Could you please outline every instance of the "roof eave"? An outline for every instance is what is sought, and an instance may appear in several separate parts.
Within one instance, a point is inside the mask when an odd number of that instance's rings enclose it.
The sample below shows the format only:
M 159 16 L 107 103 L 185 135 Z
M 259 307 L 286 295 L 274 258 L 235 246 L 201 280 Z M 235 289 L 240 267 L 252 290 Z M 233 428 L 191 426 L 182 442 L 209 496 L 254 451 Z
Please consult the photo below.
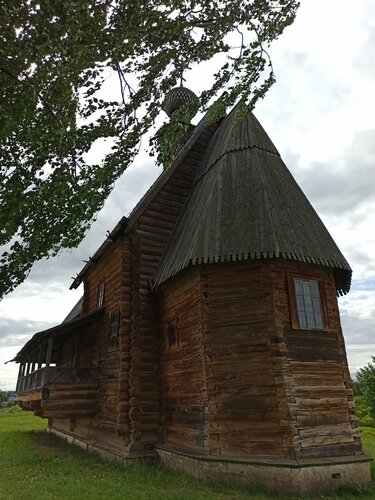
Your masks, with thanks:
M 14 358 L 5 363 L 16 362 L 20 362 L 25 355 L 35 349 L 38 345 L 47 341 L 49 337 L 53 336 L 53 337 L 62 335 L 73 331 L 78 328 L 90 323 L 94 319 L 102 313 L 105 307 L 101 307 L 92 312 L 78 318 L 75 318 L 70 321 L 60 324 L 46 330 L 35 333 L 31 339 L 27 342 Z
M 176 154 L 175 158 L 170 167 L 162 173 L 134 208 L 128 217 L 122 217 L 122 218 L 108 237 L 77 275 L 69 289 L 76 289 L 82 282 L 84 277 L 90 268 L 95 265 L 111 244 L 121 233 L 127 229 L 130 231 L 132 226 L 141 215 L 151 201 L 157 194 L 171 176 L 174 171 L 183 160 L 195 143 L 206 126 L 209 125 L 208 120 L 209 112 L 207 112 L 194 129 L 185 142 L 180 148 Z
M 83 268 L 77 275 L 74 280 L 69 289 L 76 289 L 81 284 L 84 277 L 87 272 L 93 265 L 97 263 L 102 256 L 110 245 L 121 235 L 128 225 L 129 220 L 127 217 L 123 216 L 112 231 L 108 235 L 106 239 L 91 258 L 89 256 L 89 260 Z

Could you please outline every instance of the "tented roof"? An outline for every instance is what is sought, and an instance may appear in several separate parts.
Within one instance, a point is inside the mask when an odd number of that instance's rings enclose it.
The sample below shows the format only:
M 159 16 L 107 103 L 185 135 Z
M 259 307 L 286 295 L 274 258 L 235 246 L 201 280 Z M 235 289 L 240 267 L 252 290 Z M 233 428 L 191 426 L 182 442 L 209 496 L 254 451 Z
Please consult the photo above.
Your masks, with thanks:
M 239 104 L 226 118 L 215 133 L 199 168 L 190 196 L 159 266 L 154 282 L 159 285 L 189 265 L 239 260 L 281 258 L 326 266 L 334 269 L 338 294 L 345 293 L 350 289 L 351 270 L 349 265 L 322 222 L 282 160 L 277 150 L 255 116 L 250 111 L 245 115 Z

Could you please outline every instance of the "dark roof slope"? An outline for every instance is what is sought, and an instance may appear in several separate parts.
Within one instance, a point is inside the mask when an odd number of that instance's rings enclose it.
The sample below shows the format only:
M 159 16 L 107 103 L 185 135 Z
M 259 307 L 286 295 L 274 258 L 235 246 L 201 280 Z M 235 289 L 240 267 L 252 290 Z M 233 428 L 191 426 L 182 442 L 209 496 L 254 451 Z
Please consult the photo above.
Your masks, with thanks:
M 200 121 L 183 143 L 170 167 L 161 174 L 137 204 L 128 217 L 123 217 L 116 226 L 113 231 L 109 233 L 107 238 L 74 279 L 69 289 L 77 288 L 81 283 L 89 268 L 96 264 L 105 252 L 118 237 L 126 230 L 130 231 L 136 221 L 169 180 L 188 154 L 195 148 L 202 136 L 208 136 L 212 135 L 217 126 L 208 123 L 208 112 Z
M 82 315 L 83 299 L 84 297 L 82 296 L 69 313 L 63 321 L 62 323 L 65 323 L 74 319 Z
M 47 341 L 51 336 L 55 337 L 73 332 L 81 329 L 85 326 L 90 324 L 94 320 L 101 314 L 103 313 L 104 307 L 101 307 L 88 314 L 82 316 L 76 317 L 72 320 L 66 321 L 53 327 L 43 331 L 35 333 L 31 339 L 26 343 L 13 359 L 7 362 L 19 362 L 24 360 L 36 362 L 38 358 L 38 353 L 36 350 L 39 346 Z M 34 358 L 30 357 L 35 350 Z
M 214 135 L 197 175 L 190 197 L 160 264 L 154 281 L 157 286 L 189 265 L 237 260 L 269 258 L 281 258 L 318 264 L 335 269 L 337 293 L 345 293 L 350 289 L 351 272 L 350 267 L 317 214 L 282 161 L 279 154 L 264 130 L 251 112 L 239 119 L 236 108 L 228 116 Z

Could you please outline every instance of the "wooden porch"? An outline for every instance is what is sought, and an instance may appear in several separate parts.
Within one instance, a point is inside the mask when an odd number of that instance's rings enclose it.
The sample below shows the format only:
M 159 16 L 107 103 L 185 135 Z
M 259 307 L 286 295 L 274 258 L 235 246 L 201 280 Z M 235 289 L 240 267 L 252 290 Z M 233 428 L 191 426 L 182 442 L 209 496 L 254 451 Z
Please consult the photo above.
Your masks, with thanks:
M 36 415 L 46 418 L 54 418 L 71 419 L 95 415 L 97 400 L 97 367 L 93 366 L 95 362 L 95 356 L 85 344 L 81 345 L 85 336 L 91 339 L 100 327 L 100 317 L 103 307 L 89 314 L 76 318 L 34 335 L 13 360 L 19 363 L 19 371 L 16 389 L 16 398 L 22 409 L 34 411 Z
M 50 366 L 37 369 L 26 374 L 22 375 L 18 378 L 16 389 L 17 399 L 19 400 L 30 399 L 31 394 L 40 392 L 43 388 L 52 385 L 73 385 L 85 383 L 96 383 L 96 368 L 68 367 L 62 367 Z
M 23 410 L 34 411 L 34 415 L 44 418 L 77 418 L 88 417 L 95 414 L 97 393 L 97 370 L 93 368 L 67 367 L 50 367 L 52 366 L 38 369 L 30 373 L 19 378 L 17 385 L 17 401 Z

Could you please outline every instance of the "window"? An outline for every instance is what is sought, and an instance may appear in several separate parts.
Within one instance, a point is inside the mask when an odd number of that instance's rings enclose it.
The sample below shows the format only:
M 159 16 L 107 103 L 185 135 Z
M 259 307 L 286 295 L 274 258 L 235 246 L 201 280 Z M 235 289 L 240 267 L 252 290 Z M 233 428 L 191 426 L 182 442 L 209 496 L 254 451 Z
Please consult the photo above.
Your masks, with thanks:
M 109 330 L 108 343 L 108 347 L 112 348 L 116 348 L 117 346 L 117 342 L 119 323 L 119 311 L 111 312 Z
M 97 301 L 97 307 L 102 307 L 104 304 L 105 286 L 105 283 L 101 283 L 98 288 Z
M 302 329 L 317 329 L 321 330 L 324 329 L 324 324 L 322 310 L 322 306 L 319 283 L 317 280 L 307 279 L 294 277 L 293 279 L 296 303 L 296 307 L 298 320 L 298 327 Z
M 178 321 L 178 317 L 175 323 L 170 323 L 167 328 L 167 340 L 168 348 L 170 349 L 174 346 L 179 345 L 179 340 Z

